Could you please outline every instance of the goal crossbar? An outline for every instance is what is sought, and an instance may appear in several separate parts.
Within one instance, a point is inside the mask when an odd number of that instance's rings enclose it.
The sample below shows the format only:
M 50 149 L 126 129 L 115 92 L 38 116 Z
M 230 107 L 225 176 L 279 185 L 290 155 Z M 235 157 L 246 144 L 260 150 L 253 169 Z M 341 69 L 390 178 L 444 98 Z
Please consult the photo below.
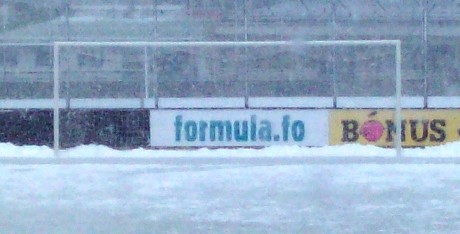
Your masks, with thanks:
M 55 156 L 59 157 L 60 144 L 59 121 L 60 121 L 59 88 L 60 77 L 59 71 L 60 60 L 59 56 L 61 47 L 108 47 L 112 46 L 129 47 L 255 47 L 278 46 L 386 46 L 394 46 L 395 50 L 395 61 L 396 65 L 395 76 L 396 85 L 395 90 L 395 123 L 402 123 L 401 110 L 401 99 L 402 95 L 401 74 L 401 40 L 332 40 L 330 41 L 241 41 L 160 41 L 156 42 L 146 41 L 95 42 L 61 41 L 53 43 L 53 95 L 54 102 L 53 115 L 54 140 L 53 144 Z M 401 137 L 402 129 L 401 124 L 396 124 L 395 145 L 397 158 L 402 156 L 402 146 Z
M 254 47 L 261 46 L 309 46 L 322 46 L 345 45 L 349 46 L 358 45 L 390 45 L 396 46 L 401 44 L 401 40 L 336 40 L 332 41 L 160 41 L 156 42 L 146 41 L 133 41 L 111 42 L 110 41 L 104 42 L 100 41 L 96 42 L 79 42 L 75 41 L 57 42 L 53 43 L 55 47 L 76 47 L 80 46 L 103 47 L 117 46 L 128 47 L 141 47 L 145 46 L 156 47 L 166 47 L 189 46 L 206 46 L 211 47 L 216 46 L 221 47 L 225 46 L 238 47 L 246 47 L 250 46 Z

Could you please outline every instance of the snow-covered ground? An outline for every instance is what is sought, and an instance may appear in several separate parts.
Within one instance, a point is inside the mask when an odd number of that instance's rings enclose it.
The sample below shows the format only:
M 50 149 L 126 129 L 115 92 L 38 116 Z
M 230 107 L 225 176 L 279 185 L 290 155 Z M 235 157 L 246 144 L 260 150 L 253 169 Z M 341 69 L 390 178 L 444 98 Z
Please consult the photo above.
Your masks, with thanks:
M 268 232 L 285 233 L 454 233 L 460 229 L 460 185 L 459 166 L 455 164 L 311 164 L 268 165 L 248 163 L 244 161 L 228 163 L 176 164 L 123 165 L 119 164 L 76 164 L 26 165 L 0 164 L 0 233 L 223 233 L 264 233 Z M 115 151 L 102 146 L 83 146 L 63 151 L 60 157 L 176 157 L 180 158 L 235 157 L 262 157 L 278 158 L 289 157 L 370 156 L 393 157 L 394 150 L 370 146 L 348 145 L 322 148 L 282 147 L 272 147 L 264 149 L 233 149 L 185 151 L 161 151 L 143 150 Z M 0 157 L 53 158 L 51 148 L 2 144 L 0 148 Z M 404 150 L 405 157 L 458 157 L 460 143 L 452 143 L 445 146 Z
M 165 158 L 233 158 L 268 157 L 272 158 L 301 157 L 326 157 L 330 156 L 351 157 L 395 157 L 396 151 L 390 148 L 383 148 L 370 145 L 348 144 L 346 145 L 319 147 L 279 146 L 273 146 L 260 149 L 208 149 L 204 148 L 196 150 L 153 150 L 147 149 L 117 150 L 101 145 L 85 145 L 65 150 L 61 150 L 59 156 L 63 158 Z M 0 143 L 0 158 L 40 158 L 47 159 L 54 158 L 54 152 L 51 148 L 44 146 L 18 146 L 8 143 Z M 422 148 L 413 148 L 403 149 L 402 153 L 404 157 L 453 158 L 460 157 L 460 141 L 437 146 Z

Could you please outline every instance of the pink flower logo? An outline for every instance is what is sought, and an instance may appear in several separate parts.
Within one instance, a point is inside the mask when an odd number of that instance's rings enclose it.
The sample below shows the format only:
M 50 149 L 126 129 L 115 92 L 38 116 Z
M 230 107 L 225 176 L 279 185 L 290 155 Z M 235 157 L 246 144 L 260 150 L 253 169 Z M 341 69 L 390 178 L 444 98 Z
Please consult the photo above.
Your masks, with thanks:
M 384 126 L 379 122 L 375 120 L 368 120 L 370 121 L 366 121 L 361 127 L 359 132 L 364 138 L 370 142 L 375 142 L 379 140 L 382 136 L 384 132 Z

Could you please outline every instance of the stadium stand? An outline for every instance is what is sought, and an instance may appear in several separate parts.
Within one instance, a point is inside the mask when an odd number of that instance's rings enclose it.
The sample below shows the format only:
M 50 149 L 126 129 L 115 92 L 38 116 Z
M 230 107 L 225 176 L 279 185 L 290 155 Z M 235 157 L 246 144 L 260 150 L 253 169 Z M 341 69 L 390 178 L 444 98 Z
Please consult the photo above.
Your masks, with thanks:
M 37 122 L 42 120 L 51 107 L 47 102 L 53 95 L 53 58 L 52 43 L 56 41 L 239 41 L 294 40 L 353 40 L 400 39 L 403 44 L 403 96 L 416 99 L 414 108 L 446 108 L 442 98 L 460 96 L 459 68 L 460 58 L 460 6 L 458 1 L 385 1 L 373 0 L 327 1 L 293 0 L 282 1 L 268 0 L 241 0 L 233 1 L 211 0 L 171 0 L 131 1 L 125 0 L 95 1 L 44 0 L 39 2 L 33 1 L 3 2 L 0 11 L 1 24 L 0 35 L 0 108 L 14 120 L 18 112 L 30 119 L 30 109 L 37 109 Z M 299 51 L 273 47 L 267 50 L 224 48 L 216 50 L 184 48 L 149 50 L 148 71 L 149 79 L 158 79 L 158 86 L 144 87 L 144 50 L 117 48 L 75 48 L 71 51 L 62 51 L 62 79 L 65 83 L 61 90 L 61 96 L 66 99 L 65 108 L 73 105 L 77 110 L 67 109 L 68 119 L 82 118 L 79 122 L 95 125 L 97 129 L 105 129 L 105 125 L 97 121 L 101 117 L 108 118 L 121 130 L 125 124 L 109 116 L 116 110 L 100 110 L 84 100 L 102 98 L 123 98 L 126 102 L 120 105 L 143 117 L 145 110 L 139 110 L 137 103 L 129 101 L 146 94 L 166 98 L 161 104 L 174 107 L 171 100 L 183 98 L 253 97 L 254 107 L 269 107 L 257 97 L 280 98 L 317 97 L 324 105 L 310 107 L 340 108 L 349 105 L 348 97 L 386 97 L 394 94 L 394 59 L 386 48 L 376 48 L 363 50 L 344 48 L 315 48 Z M 120 142 L 136 142 L 134 146 L 147 144 L 145 137 L 144 120 L 140 120 L 138 133 L 129 135 L 131 140 L 117 140 L 106 144 L 121 147 Z M 91 142 L 82 136 L 67 140 L 76 144 Z M 326 98 L 344 97 L 334 104 Z M 23 139 L 19 137 L 13 141 L 27 143 L 31 138 Z

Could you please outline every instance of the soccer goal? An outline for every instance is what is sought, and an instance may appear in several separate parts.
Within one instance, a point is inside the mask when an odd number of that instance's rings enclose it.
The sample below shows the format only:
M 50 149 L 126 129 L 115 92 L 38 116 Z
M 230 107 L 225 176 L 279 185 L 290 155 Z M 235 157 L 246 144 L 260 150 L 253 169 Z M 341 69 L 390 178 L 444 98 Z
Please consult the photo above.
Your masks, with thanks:
M 401 42 L 397 40 L 344 40 L 336 41 L 219 41 L 143 42 L 55 42 L 53 51 L 54 95 L 53 115 L 54 119 L 54 150 L 57 157 L 62 146 L 62 123 L 60 119 L 61 109 L 121 109 L 125 110 L 210 109 L 214 110 L 225 109 L 251 110 L 260 109 L 315 109 L 382 108 L 393 109 L 394 136 L 392 141 L 398 157 L 402 155 L 401 130 L 401 105 Z M 376 102 L 369 104 L 369 97 L 384 95 L 386 99 L 386 105 Z M 374 86 L 375 94 L 360 95 L 372 89 L 358 84 L 363 80 Z M 376 82 L 390 83 L 390 91 Z M 281 137 L 275 136 L 267 141 L 278 142 Z M 371 79 L 381 75 L 381 79 Z

